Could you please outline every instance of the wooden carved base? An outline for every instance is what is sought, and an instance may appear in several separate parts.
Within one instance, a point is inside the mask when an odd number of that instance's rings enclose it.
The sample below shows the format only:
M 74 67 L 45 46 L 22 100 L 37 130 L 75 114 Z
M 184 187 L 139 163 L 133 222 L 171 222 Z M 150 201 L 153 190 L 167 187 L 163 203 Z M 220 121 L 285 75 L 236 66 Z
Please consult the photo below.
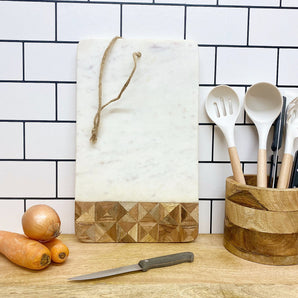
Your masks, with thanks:
M 198 203 L 174 203 L 128 202 L 86 202 L 76 201 L 75 204 L 76 209 L 75 214 L 75 228 L 78 239 L 83 242 L 189 242 L 196 239 L 198 232 Z
M 246 176 L 247 185 L 242 185 L 236 182 L 230 177 L 227 179 L 226 192 L 226 204 L 224 235 L 224 245 L 227 250 L 236 255 L 244 259 L 260 263 L 274 265 L 289 265 L 298 264 L 298 190 L 292 189 L 274 189 L 255 187 L 256 176 Z

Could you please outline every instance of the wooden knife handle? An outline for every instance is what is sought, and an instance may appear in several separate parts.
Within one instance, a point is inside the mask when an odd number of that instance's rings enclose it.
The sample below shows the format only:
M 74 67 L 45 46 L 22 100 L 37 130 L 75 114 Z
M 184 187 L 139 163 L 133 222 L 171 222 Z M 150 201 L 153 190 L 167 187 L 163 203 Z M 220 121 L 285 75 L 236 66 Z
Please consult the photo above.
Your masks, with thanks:
M 193 262 L 194 258 L 194 256 L 192 252 L 184 252 L 180 253 L 169 255 L 154 258 L 142 260 L 138 263 L 139 265 L 142 269 L 142 271 L 147 271 L 150 269 L 164 267 L 170 266 L 186 262 Z

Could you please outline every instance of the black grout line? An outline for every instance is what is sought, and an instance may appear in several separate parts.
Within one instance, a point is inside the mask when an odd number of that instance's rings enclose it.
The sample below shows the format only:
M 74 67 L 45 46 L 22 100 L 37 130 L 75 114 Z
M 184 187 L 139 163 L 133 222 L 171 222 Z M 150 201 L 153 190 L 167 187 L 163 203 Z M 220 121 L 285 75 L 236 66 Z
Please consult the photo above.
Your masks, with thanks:
M 278 47 L 277 52 L 277 61 L 276 76 L 276 86 L 278 86 L 278 82 L 279 72 L 279 58 L 280 50 Z
M 123 6 L 124 5 L 120 4 L 120 37 L 124 36 L 123 35 Z
M 3 122 L 12 122 L 16 123 L 20 122 L 31 123 L 62 123 L 60 124 L 65 123 L 76 123 L 76 121 L 74 120 L 56 120 L 58 121 L 54 120 L 18 120 L 4 119 L 0 119 L 0 123 Z
M 26 43 L 22 42 L 22 80 L 25 81 L 25 44 Z
M 184 40 L 186 40 L 186 33 L 187 19 L 187 7 L 185 4 L 184 11 Z
M 212 234 L 212 228 L 213 224 L 212 226 L 213 214 L 213 200 L 211 200 L 210 203 L 210 228 L 209 226 L 210 230 L 210 234 Z
M 55 39 L 56 43 L 58 39 L 57 37 L 58 33 L 57 22 L 57 2 L 55 2 Z
M 61 84 L 76 84 L 76 81 L 38 81 L 30 80 L 26 81 L 20 80 L 0 80 L 0 83 L 11 83 L 30 84 L 56 84 L 54 83 Z M 225 83 L 228 85 L 232 87 L 248 87 L 252 85 L 250 84 L 245 84 Z M 213 83 L 203 83 L 198 85 L 200 86 L 198 87 L 213 87 L 217 85 Z M 298 88 L 298 85 L 284 85 L 280 84 L 282 85 L 277 85 L 278 87 L 285 88 Z
M 244 123 L 240 122 L 242 123 L 235 123 L 236 126 L 254 126 L 254 123 L 246 123 L 242 122 Z M 214 125 L 217 126 L 213 123 L 199 123 L 200 126 L 210 126 Z
M 74 162 L 77 160 L 73 159 L 0 159 L 0 162 L 25 162 L 23 161 L 30 162 L 58 162 L 56 161 L 63 162 Z
M 26 201 L 29 200 L 73 200 L 76 198 L 72 197 L 61 197 L 57 198 L 53 197 L 25 197 L 27 198 L 21 197 L 0 197 L 0 201 L 3 200 L 23 200 L 24 202 L 24 206 L 26 209 Z
M 249 46 L 249 39 L 250 25 L 250 8 L 248 8 L 247 24 L 247 46 Z
M 58 161 L 56 161 L 55 164 L 55 173 L 56 177 L 55 182 L 55 197 L 58 198 L 58 177 L 59 179 L 58 174 Z
M 215 48 L 214 63 L 214 85 L 216 85 L 217 70 L 217 45 Z
M 76 84 L 76 81 L 51 81 L 39 80 L 41 81 L 29 80 L 24 81 L 22 80 L 0 80 L 0 83 L 14 83 L 27 84 L 25 83 L 32 84 L 56 84 L 54 83 L 61 84 Z M 248 87 L 252 85 L 250 84 L 239 84 L 231 83 L 233 84 L 227 83 L 226 84 L 232 87 Z M 217 85 L 213 83 L 203 83 L 198 85 L 200 86 L 198 87 L 213 87 Z M 278 87 L 285 88 L 298 88 L 298 85 L 277 85 Z
M 25 121 L 23 121 L 23 159 L 26 159 L 26 140 L 25 125 Z
M 58 121 L 58 85 L 59 84 L 55 83 L 55 120 Z
M 14 43 L 19 42 L 33 43 L 40 44 L 46 43 L 47 44 L 53 44 L 51 43 L 58 44 L 77 44 L 80 42 L 78 41 L 73 40 L 75 41 L 64 40 L 66 41 L 58 40 L 38 40 L 20 39 L 17 40 L 13 39 L 0 39 L 0 43 L 3 42 L 9 43 L 10 42 Z
M 275 49 L 279 48 L 284 49 L 298 49 L 298 46 L 280 46 L 274 45 L 276 46 L 257 45 L 249 45 L 249 46 L 245 44 L 241 45 L 241 44 L 204 44 L 198 44 L 199 47 L 208 47 L 227 48 L 245 48 L 268 49 Z
M 239 87 L 239 88 L 241 87 L 246 88 L 251 86 L 251 84 L 233 84 L 225 83 L 231 87 Z M 298 85 L 278 85 L 278 87 L 287 88 L 298 88 Z M 211 84 L 200 84 L 199 87 L 212 87 L 216 86 L 216 85 L 212 83 L 213 84 L 209 83 Z
M 230 162 L 230 160 L 217 160 L 211 159 L 213 160 L 199 160 L 199 164 L 211 164 L 209 163 L 216 164 L 229 164 Z M 258 162 L 254 161 L 248 161 L 242 160 L 243 163 L 248 164 L 255 164 Z M 269 161 L 268 162 L 269 164 Z
M 150 6 L 154 5 L 159 6 L 184 6 L 184 3 L 156 3 L 155 0 L 152 0 L 152 2 L 144 2 L 132 1 L 128 2 L 120 1 L 89 1 L 91 0 L 83 1 L 60 0 L 0 0 L 0 1 L 19 2 L 47 3 L 51 3 L 80 4 L 84 4 L 88 5 L 95 4 L 108 4 L 113 5 L 118 4 L 133 5 Z M 216 7 L 233 8 L 243 8 L 266 9 L 276 9 L 280 10 L 289 9 L 298 9 L 298 7 L 294 6 L 282 6 L 281 1 L 279 5 L 273 6 L 268 6 L 264 5 L 260 6 L 248 5 L 235 5 L 219 4 L 219 0 L 217 0 L 216 4 L 187 4 L 187 6 L 192 7 L 208 7 L 212 8 Z
M 270 45 L 257 45 L 237 44 L 198 44 L 199 47 L 208 47 L 229 48 L 249 48 L 270 49 L 278 49 L 276 48 L 285 49 L 298 49 L 298 46 L 290 46 Z M 26 40 L 19 39 L 21 40 L 9 39 L 0 39 L 0 43 L 18 43 L 16 42 L 23 43 L 34 43 L 38 44 L 43 43 L 50 44 L 54 43 L 55 44 L 77 44 L 80 42 L 75 40 L 71 41 L 67 40 L 30 40 Z
M 24 211 L 25 213 L 27 208 L 26 203 L 26 199 L 24 199 Z
M 214 144 L 215 140 L 213 139 L 215 139 L 214 134 L 215 136 L 215 125 L 212 125 L 212 139 L 211 146 L 212 150 L 211 155 L 211 160 L 213 163 L 214 159 Z
M 0 80 L 0 83 L 20 83 L 37 84 L 56 84 L 54 83 L 63 84 L 76 84 L 76 82 L 74 81 L 45 81 L 39 80 L 41 81 L 28 80 L 22 81 L 24 80 Z
M 226 199 L 224 198 L 199 198 L 199 201 L 223 201 Z
M 8 159 L 0 159 L 0 162 L 25 162 L 23 161 L 30 162 L 74 162 L 77 160 L 72 158 L 68 159 L 56 159 L 44 159 L 24 158 L 26 159 L 20 158 L 16 159 L 12 159 L 6 158 Z M 228 160 L 199 160 L 198 163 L 201 164 L 211 164 L 209 163 L 216 164 L 228 164 L 231 162 Z M 256 164 L 256 161 L 247 161 L 243 160 L 242 162 L 246 164 Z

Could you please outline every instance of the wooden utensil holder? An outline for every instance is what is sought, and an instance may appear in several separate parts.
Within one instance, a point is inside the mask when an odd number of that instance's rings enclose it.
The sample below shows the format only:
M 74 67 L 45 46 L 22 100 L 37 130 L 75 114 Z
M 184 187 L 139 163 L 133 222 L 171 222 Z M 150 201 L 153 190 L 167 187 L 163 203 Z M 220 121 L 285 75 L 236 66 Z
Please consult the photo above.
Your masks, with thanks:
M 237 256 L 247 260 L 259 263 L 273 265 L 291 265 L 298 264 L 298 189 L 277 189 L 256 187 L 256 176 L 252 175 L 245 176 L 246 182 L 246 186 L 235 181 L 232 177 L 228 177 L 226 181 L 225 220 L 224 229 L 224 245 L 226 249 Z

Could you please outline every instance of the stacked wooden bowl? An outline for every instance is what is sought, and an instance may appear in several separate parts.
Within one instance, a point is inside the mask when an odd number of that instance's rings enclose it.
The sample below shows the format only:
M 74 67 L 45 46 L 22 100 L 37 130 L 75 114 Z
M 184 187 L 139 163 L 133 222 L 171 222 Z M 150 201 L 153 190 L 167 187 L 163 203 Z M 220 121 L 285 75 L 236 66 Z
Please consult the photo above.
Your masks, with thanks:
M 231 177 L 227 178 L 226 183 L 225 225 L 224 232 L 224 245 L 227 250 L 240 257 L 247 260 L 259 263 L 274 265 L 291 265 L 298 264 L 298 189 L 277 189 L 256 187 L 256 176 L 250 175 L 245 176 L 246 181 L 246 185 L 238 183 Z

